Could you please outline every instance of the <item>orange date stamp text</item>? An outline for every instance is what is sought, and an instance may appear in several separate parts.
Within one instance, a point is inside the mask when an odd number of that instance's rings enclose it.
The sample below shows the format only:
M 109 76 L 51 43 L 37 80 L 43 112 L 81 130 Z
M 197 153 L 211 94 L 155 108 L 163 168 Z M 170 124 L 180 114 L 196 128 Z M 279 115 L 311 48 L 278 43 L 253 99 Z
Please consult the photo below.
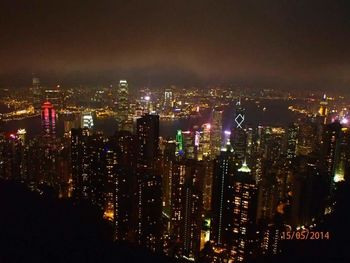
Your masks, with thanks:
M 303 230 L 300 230 L 296 231 L 285 231 L 281 233 L 281 240 L 329 240 L 330 238 L 330 233 L 327 231 L 317 231 Z

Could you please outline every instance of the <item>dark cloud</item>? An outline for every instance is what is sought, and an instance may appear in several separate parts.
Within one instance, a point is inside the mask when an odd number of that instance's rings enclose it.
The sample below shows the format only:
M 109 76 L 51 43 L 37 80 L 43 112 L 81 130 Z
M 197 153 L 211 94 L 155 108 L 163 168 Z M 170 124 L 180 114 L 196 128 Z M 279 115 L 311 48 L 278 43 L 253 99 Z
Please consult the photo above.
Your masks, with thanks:
M 192 1 L 174 1 L 170 0 L 148 1 L 139 1 L 131 0 L 121 1 L 61 0 L 39 1 L 13 0 L 1 2 L 0 10 L 0 81 L 7 82 L 15 81 L 14 76 L 23 75 L 38 72 L 49 79 L 53 76 L 70 81 L 109 81 L 123 74 L 145 82 L 150 78 L 159 78 L 166 82 L 187 81 L 191 79 L 206 81 L 238 80 L 250 83 L 276 83 L 300 86 L 312 85 L 322 88 L 347 88 L 350 83 L 350 33 L 350 11 L 349 2 L 333 0 L 328 1 L 280 0 L 210 1 L 206 0 Z

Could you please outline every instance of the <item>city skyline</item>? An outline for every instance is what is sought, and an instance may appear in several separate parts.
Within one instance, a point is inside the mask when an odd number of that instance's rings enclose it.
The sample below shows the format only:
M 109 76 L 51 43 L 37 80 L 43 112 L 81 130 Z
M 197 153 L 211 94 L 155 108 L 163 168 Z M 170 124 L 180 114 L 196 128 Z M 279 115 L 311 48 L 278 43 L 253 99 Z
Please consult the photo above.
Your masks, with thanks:
M 332 221 L 346 211 L 341 207 L 343 195 L 347 195 L 350 172 L 350 103 L 343 96 L 313 95 L 308 98 L 292 96 L 290 92 L 270 89 L 263 89 L 253 93 L 244 93 L 239 89 L 216 87 L 209 90 L 189 89 L 173 86 L 166 88 L 145 88 L 137 92 L 130 92 L 128 79 L 121 79 L 117 86 L 91 89 L 79 88 L 43 87 L 36 76 L 31 87 L 12 92 L 2 90 L 1 107 L 12 111 L 0 114 L 0 185 L 19 186 L 43 202 L 54 200 L 59 204 L 64 203 L 77 210 L 77 216 L 86 216 L 97 221 L 87 226 L 99 236 L 92 238 L 93 242 L 106 241 L 112 248 L 102 256 L 121 257 L 120 252 L 115 254 L 121 244 L 140 252 L 143 248 L 151 257 L 162 256 L 157 262 L 274 262 L 291 257 L 292 251 L 306 245 L 311 251 L 296 253 L 291 258 L 320 254 L 315 252 L 315 238 L 323 245 L 339 246 L 340 234 Z M 72 256 L 71 251 L 87 253 L 82 243 L 71 237 L 60 257 Z M 12 233 L 26 226 L 21 223 L 9 230 L 1 228 L 12 215 L 8 214 L 0 225 L 0 231 L 10 231 L 5 236 L 16 238 Z M 73 234 L 81 228 L 72 224 L 73 215 L 67 215 L 67 223 L 59 224 Z M 32 251 L 32 246 L 25 245 L 18 253 L 38 253 L 40 258 L 53 255 L 49 248 L 45 253 Z M 330 259 L 333 249 L 322 251 Z M 43 237 L 53 248 L 58 244 Z M 34 235 L 41 232 L 30 228 L 28 232 Z M 94 257 L 101 258 L 100 252 L 93 252 Z M 36 219 L 39 214 L 31 212 L 31 216 Z M 10 199 L 7 203 L 16 202 L 17 198 Z M 5 246 L 11 251 L 11 243 Z M 99 229 L 102 224 L 106 230 Z
M 181 1 L 159 0 L 77 1 L 3 0 L 0 6 L 0 262 L 110 262 L 249 263 L 312 262 L 321 258 L 323 262 L 349 262 L 350 224 L 349 204 L 350 196 L 350 35 L 350 2 L 343 0 L 309 1 L 265 0 Z

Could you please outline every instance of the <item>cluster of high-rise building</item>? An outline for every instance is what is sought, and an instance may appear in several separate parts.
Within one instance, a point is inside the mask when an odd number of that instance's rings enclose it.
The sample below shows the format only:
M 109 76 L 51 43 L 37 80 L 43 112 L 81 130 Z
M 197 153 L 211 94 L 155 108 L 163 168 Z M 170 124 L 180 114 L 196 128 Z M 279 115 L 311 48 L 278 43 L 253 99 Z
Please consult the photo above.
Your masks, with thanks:
M 43 183 L 54 188 L 61 197 L 71 198 L 76 202 L 90 202 L 100 209 L 105 219 L 110 221 L 115 239 L 138 244 L 151 250 L 184 261 L 194 261 L 200 258 L 206 258 L 208 262 L 244 262 L 266 255 L 276 255 L 283 249 L 280 238 L 282 231 L 301 228 L 310 229 L 316 227 L 324 215 L 333 211 L 333 195 L 339 182 L 349 179 L 350 165 L 350 131 L 345 122 L 332 121 L 328 118 L 327 97 L 322 98 L 319 113 L 302 118 L 286 127 L 260 125 L 256 127 L 249 126 L 244 105 L 240 98 L 234 103 L 234 111 L 230 129 L 223 129 L 223 106 L 213 107 L 209 120 L 188 130 L 177 130 L 172 138 L 161 138 L 159 132 L 160 117 L 152 109 L 150 94 L 146 89 L 141 102 L 140 116 L 134 119 L 129 114 L 131 108 L 136 107 L 130 100 L 127 81 L 121 80 L 117 88 L 118 94 L 114 104 L 119 124 L 114 136 L 106 136 L 101 132 L 94 130 L 93 113 L 85 111 L 65 122 L 65 136 L 59 139 L 56 133 L 56 121 L 57 115 L 54 104 L 48 99 L 41 105 L 42 136 L 28 140 L 24 129 L 12 134 L 2 134 L 0 138 L 0 178 L 24 181 L 37 190 Z M 161 107 L 168 112 L 176 111 L 172 89 L 166 89 Z M 35 80 L 33 88 L 37 94 L 39 82 Z

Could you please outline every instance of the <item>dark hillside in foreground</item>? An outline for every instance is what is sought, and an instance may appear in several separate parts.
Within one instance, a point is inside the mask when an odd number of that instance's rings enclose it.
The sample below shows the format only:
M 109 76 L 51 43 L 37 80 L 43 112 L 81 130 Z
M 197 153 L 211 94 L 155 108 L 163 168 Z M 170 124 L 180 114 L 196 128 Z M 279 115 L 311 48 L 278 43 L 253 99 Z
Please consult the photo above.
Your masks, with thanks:
M 0 180 L 0 262 L 173 262 L 164 257 L 155 255 L 146 250 L 130 244 L 115 244 L 112 240 L 112 229 L 102 218 L 100 214 L 90 206 L 85 203 L 75 207 L 70 201 L 58 200 L 47 193 L 41 194 L 28 190 L 23 184 Z

